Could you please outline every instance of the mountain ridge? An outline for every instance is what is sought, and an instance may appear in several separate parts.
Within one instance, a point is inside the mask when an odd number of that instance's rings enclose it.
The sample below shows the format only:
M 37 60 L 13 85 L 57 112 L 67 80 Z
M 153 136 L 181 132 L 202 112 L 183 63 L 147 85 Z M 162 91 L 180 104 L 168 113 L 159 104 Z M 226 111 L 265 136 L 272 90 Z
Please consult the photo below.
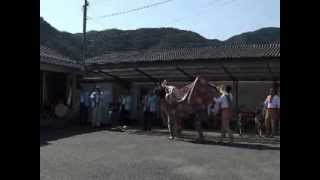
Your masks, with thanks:
M 268 27 L 259 29 L 255 31 L 247 32 L 236 35 L 224 41 L 221 41 L 217 39 L 208 39 L 195 32 L 168 27 L 166 28 L 141 28 L 134 30 L 130 30 L 110 29 L 99 31 L 91 31 L 87 32 L 87 57 L 99 56 L 108 51 L 140 50 L 145 49 L 181 48 L 192 47 L 200 47 L 215 46 L 235 44 L 252 44 L 275 43 L 280 43 L 280 28 L 274 27 Z M 40 18 L 40 44 L 56 50 L 62 54 L 73 59 L 77 60 L 81 59 L 82 41 L 82 33 L 74 33 L 74 34 L 67 32 L 58 30 L 52 26 L 41 17 Z

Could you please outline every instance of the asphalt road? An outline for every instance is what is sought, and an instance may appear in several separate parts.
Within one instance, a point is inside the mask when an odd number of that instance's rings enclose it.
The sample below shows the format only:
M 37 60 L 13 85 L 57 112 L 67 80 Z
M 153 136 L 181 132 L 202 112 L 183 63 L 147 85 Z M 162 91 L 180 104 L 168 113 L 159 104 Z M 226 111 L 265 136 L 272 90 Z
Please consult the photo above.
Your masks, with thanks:
M 280 144 L 259 144 L 243 143 L 239 138 L 234 145 L 217 144 L 212 142 L 204 144 L 196 144 L 186 140 L 168 141 L 166 132 L 158 133 L 153 132 L 148 133 L 132 131 L 128 132 L 118 132 L 102 130 L 98 131 L 61 135 L 62 132 L 55 132 L 60 135 L 58 138 L 51 138 L 45 137 L 46 142 L 43 142 L 44 134 L 40 140 L 40 179 L 45 180 L 89 180 L 93 179 L 110 180 L 181 180 L 189 179 L 204 180 L 275 180 L 280 179 Z

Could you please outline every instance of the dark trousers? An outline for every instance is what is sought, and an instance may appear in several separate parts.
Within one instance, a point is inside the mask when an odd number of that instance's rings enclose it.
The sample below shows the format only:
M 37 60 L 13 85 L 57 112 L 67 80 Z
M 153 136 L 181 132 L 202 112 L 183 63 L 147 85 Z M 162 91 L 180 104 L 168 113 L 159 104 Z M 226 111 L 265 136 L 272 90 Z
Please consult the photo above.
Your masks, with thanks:
M 80 104 L 80 124 L 86 124 L 88 120 L 88 106 L 87 108 L 84 104 Z
M 152 127 L 152 122 L 154 121 L 156 113 L 155 115 L 155 112 L 146 111 L 144 114 L 144 130 L 148 130 L 150 131 Z

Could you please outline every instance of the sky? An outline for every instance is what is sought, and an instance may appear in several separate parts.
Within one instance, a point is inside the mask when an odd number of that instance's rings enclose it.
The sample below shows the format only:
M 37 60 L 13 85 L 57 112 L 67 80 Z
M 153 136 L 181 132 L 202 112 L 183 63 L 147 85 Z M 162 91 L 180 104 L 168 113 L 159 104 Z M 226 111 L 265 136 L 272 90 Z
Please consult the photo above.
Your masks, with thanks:
M 252 31 L 265 27 L 280 27 L 280 0 L 172 0 L 160 5 L 120 15 L 108 17 L 103 17 L 106 15 L 125 11 L 164 1 L 164 0 L 89 0 L 87 30 L 97 30 L 114 29 L 131 30 L 141 28 L 173 27 L 180 29 L 194 31 L 209 39 L 214 39 L 225 40 L 235 35 L 245 32 Z M 77 33 L 82 32 L 82 23 L 83 15 L 82 6 L 85 0 L 40 0 L 40 16 L 54 27 L 61 31 L 66 31 L 72 33 Z

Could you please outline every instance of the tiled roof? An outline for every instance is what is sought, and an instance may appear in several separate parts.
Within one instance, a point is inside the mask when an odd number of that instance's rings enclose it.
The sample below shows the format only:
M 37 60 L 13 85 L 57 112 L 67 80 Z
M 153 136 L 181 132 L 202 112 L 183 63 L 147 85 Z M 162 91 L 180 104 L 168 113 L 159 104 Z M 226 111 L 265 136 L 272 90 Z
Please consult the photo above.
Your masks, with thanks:
M 57 65 L 74 68 L 79 68 L 82 66 L 77 63 L 77 61 L 73 60 L 72 60 L 62 55 L 56 51 L 41 45 L 40 46 L 40 62 L 48 64 L 52 64 Z
M 133 51 L 113 52 L 107 53 L 102 56 L 98 57 L 91 58 L 86 60 L 86 64 L 99 64 L 112 63 L 133 62 L 168 61 L 204 59 L 213 59 L 236 58 L 250 58 L 273 57 L 280 57 L 280 42 L 275 44 L 261 44 L 245 45 L 247 44 L 239 45 L 231 45 L 211 47 L 191 48 L 167 49 L 144 50 L 140 51 Z

